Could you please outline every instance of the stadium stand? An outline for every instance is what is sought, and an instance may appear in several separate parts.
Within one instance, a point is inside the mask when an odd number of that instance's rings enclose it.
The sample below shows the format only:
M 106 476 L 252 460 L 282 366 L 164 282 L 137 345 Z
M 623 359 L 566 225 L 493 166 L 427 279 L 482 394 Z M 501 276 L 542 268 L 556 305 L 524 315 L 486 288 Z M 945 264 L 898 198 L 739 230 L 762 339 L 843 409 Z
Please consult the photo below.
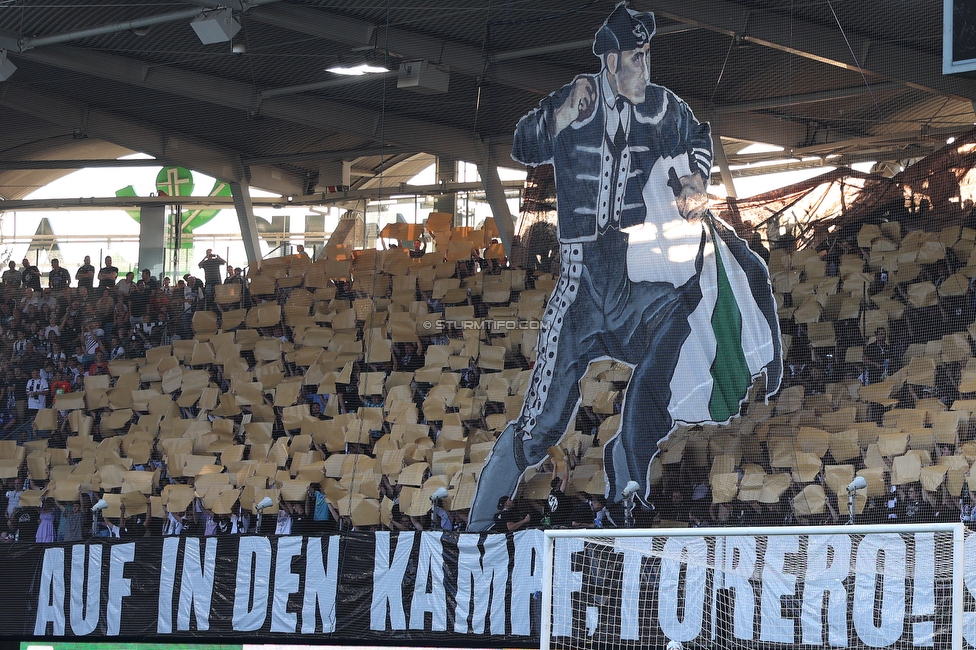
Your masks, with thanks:
M 423 254 L 393 244 L 386 250 L 351 250 L 337 243 L 315 262 L 303 254 L 265 260 L 259 268 L 228 269 L 227 279 L 210 294 L 196 277 L 94 288 L 63 286 L 29 289 L 20 269 L 1 287 L 2 353 L 0 471 L 8 520 L 1 540 L 49 542 L 82 538 L 81 512 L 105 500 L 97 536 L 202 535 L 246 532 L 255 525 L 256 504 L 271 496 L 261 532 L 273 534 L 374 530 L 463 530 L 478 477 L 496 435 L 520 409 L 545 301 L 556 280 L 549 273 L 519 269 L 506 261 L 490 219 L 482 230 L 452 228 L 449 218 L 434 214 L 426 226 L 438 252 Z M 850 222 L 812 223 L 817 234 L 766 250 L 762 238 L 753 246 L 768 258 L 787 352 L 783 388 L 773 402 L 748 401 L 741 417 L 722 427 L 677 426 L 651 467 L 652 497 L 634 509 L 637 526 L 669 526 L 838 523 L 848 509 L 846 487 L 856 474 L 869 484 L 857 494 L 856 509 L 863 522 L 971 521 L 973 512 L 969 467 L 976 454 L 972 417 L 976 404 L 974 250 L 976 235 L 970 204 L 889 200 L 924 175 L 924 166 L 879 187 L 858 184 L 859 174 L 835 174 L 752 203 L 766 205 L 844 186 L 852 205 Z M 615 434 L 630 375 L 630 367 L 611 360 L 593 363 L 583 381 L 576 424 L 498 519 L 523 525 L 623 525 L 621 506 L 603 504 L 602 444 Z M 394 223 L 381 233 L 386 242 L 420 239 L 420 227 Z M 723 214 L 751 239 L 749 205 L 725 206 Z M 546 507 L 557 490 L 563 513 L 554 519 Z

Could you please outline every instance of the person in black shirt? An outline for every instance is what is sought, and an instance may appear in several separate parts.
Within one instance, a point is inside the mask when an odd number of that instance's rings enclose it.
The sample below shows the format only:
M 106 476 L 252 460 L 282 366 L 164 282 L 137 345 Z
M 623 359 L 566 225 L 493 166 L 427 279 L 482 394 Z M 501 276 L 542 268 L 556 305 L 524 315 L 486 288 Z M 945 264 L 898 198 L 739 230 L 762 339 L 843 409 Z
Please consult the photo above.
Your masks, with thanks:
M 32 265 L 29 260 L 30 259 L 25 258 L 22 263 L 22 267 L 21 271 L 23 279 L 23 283 L 25 287 L 40 291 L 41 287 L 40 282 L 41 274 L 37 266 Z
M 147 315 L 151 296 L 144 281 L 140 280 L 130 292 L 128 297 L 129 305 L 130 326 L 134 326 L 142 321 L 143 316 Z
M 15 510 L 12 516 L 8 521 L 8 527 L 11 533 L 16 534 L 18 541 L 29 542 L 34 544 L 39 523 L 39 518 L 38 509 L 34 507 L 20 507 Z
M 95 268 L 90 262 L 90 256 L 84 256 L 84 264 L 77 270 L 75 277 L 78 282 L 78 287 L 83 287 L 89 289 L 93 288 L 93 281 L 95 273 Z
M 205 290 L 205 294 L 208 299 L 213 295 L 214 287 L 222 283 L 220 272 L 220 267 L 227 263 L 220 256 L 213 253 L 212 249 L 207 249 L 205 258 L 197 266 L 204 270 Z
M 38 370 L 43 367 L 45 356 L 38 352 L 32 340 L 28 340 L 25 351 L 20 359 L 20 366 L 26 371 L 31 372 L 36 369 Z
M 99 282 L 98 286 L 103 292 L 105 288 L 114 287 L 118 276 L 118 268 L 113 265 L 111 256 L 105 256 L 105 266 L 99 270 L 98 277 Z
M 566 527 L 571 523 L 572 507 L 569 498 L 565 495 L 569 474 L 569 463 L 564 460 L 564 468 L 561 476 L 557 476 L 556 466 L 554 464 L 550 491 L 545 508 L 543 522 L 549 527 Z
M 427 246 L 425 241 L 423 242 L 419 239 L 414 241 L 413 245 L 413 249 L 409 252 L 410 258 L 420 258 L 425 255 Z
M 159 289 L 160 287 L 159 281 L 154 277 L 152 276 L 151 271 L 147 268 L 142 270 L 141 282 L 144 282 L 147 289 L 150 293 L 155 290 Z
M 123 503 L 121 506 L 121 516 L 119 524 L 119 537 L 123 539 L 135 539 L 148 536 L 148 513 L 139 513 L 128 517 Z
M 60 266 L 59 259 L 51 259 L 52 269 L 48 274 L 49 280 L 49 287 L 54 291 L 60 291 L 69 287 L 71 280 L 71 274 L 64 268 Z
M 918 487 L 914 484 L 909 484 L 905 492 L 904 522 L 907 523 L 925 523 L 934 521 L 934 510 L 930 504 L 920 496 Z
M 307 508 L 308 503 L 297 502 L 291 502 L 291 511 L 292 525 L 291 534 L 298 536 L 308 536 L 314 532 L 314 524 L 313 519 Z
M 12 378 L 8 377 L 10 389 L 13 393 L 15 399 L 14 404 L 14 410 L 18 423 L 22 423 L 26 422 L 27 401 L 27 380 L 20 365 L 14 366 L 14 373 Z
M 224 284 L 244 284 L 245 282 L 242 269 L 240 268 L 228 267 L 227 276 L 224 281 Z
M 494 530 L 500 532 L 515 532 L 530 523 L 531 519 L 530 515 L 527 513 L 522 516 L 520 511 L 510 497 L 501 497 L 498 503 L 498 511 L 494 517 Z
M 886 336 L 886 329 L 882 327 L 878 327 L 875 332 L 875 340 L 866 346 L 863 353 L 863 358 L 866 368 L 867 377 L 870 383 L 879 383 L 889 372 L 889 367 L 891 356 L 889 347 Z
M 424 357 L 419 343 L 406 342 L 394 344 L 394 363 L 396 370 L 403 372 L 413 372 L 420 369 L 424 364 Z

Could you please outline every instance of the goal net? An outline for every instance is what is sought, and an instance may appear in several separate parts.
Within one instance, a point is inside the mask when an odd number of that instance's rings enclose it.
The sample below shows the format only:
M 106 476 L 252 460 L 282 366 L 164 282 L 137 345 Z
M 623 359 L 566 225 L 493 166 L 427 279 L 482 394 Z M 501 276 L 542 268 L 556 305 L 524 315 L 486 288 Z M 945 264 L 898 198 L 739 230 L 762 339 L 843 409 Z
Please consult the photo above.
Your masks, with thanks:
M 663 650 L 706 648 L 767 648 L 777 650 L 792 646 L 854 648 L 901 648 L 918 647 L 961 650 L 963 642 L 976 647 L 976 603 L 967 591 L 964 601 L 964 527 L 961 523 L 894 526 L 835 526 L 738 529 L 546 530 L 541 648 L 656 648 Z M 976 574 L 970 588 L 976 590 Z

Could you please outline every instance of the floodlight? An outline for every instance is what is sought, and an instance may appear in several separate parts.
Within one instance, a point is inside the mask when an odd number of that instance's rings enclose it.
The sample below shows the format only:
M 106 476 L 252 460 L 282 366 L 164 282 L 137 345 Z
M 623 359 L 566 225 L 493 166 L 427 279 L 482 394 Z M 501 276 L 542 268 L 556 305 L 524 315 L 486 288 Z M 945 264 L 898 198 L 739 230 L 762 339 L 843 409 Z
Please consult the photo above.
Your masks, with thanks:
M 269 496 L 265 496 L 261 501 L 255 504 L 255 509 L 260 512 L 274 504 L 274 501 Z
M 336 74 L 351 76 L 361 76 L 367 74 L 372 74 L 389 72 L 387 69 L 380 66 L 372 65 L 365 63 L 360 63 L 355 65 L 341 64 L 337 64 L 328 68 L 327 71 Z
M 360 76 L 368 74 L 377 74 L 390 72 L 383 60 L 376 56 L 355 55 L 340 58 L 338 62 L 327 68 L 326 71 L 336 74 L 351 76 Z
M 865 488 L 867 487 L 867 483 L 866 479 L 862 476 L 856 476 L 853 480 L 846 488 L 848 492 L 853 492 L 859 489 Z
M 107 508 L 109 504 L 105 499 L 101 499 L 95 503 L 92 508 L 92 512 L 96 512 L 101 511 Z

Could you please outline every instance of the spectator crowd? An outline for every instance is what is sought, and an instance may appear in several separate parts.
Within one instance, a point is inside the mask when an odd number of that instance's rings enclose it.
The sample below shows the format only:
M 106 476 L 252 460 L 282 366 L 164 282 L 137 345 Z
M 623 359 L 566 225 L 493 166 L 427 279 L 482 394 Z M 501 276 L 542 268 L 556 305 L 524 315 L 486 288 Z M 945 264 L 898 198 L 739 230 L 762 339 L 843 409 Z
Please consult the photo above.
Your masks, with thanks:
M 73 277 L 53 259 L 49 270 L 12 262 L 0 278 L 0 466 L 7 520 L 0 539 L 45 542 L 156 535 L 307 534 L 370 529 L 463 531 L 479 473 L 496 436 L 518 412 L 532 363 L 542 309 L 556 279 L 544 270 L 526 271 L 511 264 L 489 236 L 482 245 L 449 246 L 434 254 L 421 243 L 369 252 L 334 248 L 314 262 L 303 250 L 247 269 L 233 268 L 209 249 L 198 265 L 200 277 L 157 278 L 147 269 L 120 272 L 109 256 L 97 270 L 88 258 Z M 959 225 L 931 233 L 890 221 L 837 235 L 816 249 L 756 249 L 768 259 L 784 339 L 784 383 L 774 402 L 747 401 L 740 417 L 723 426 L 680 426 L 661 445 L 646 486 L 637 486 L 622 504 L 605 501 L 601 445 L 616 433 L 631 369 L 611 360 L 594 362 L 581 383 L 581 403 L 571 429 L 517 493 L 499 501 L 494 531 L 507 532 L 529 527 L 703 526 L 844 523 L 849 516 L 846 486 L 858 475 L 869 485 L 855 494 L 854 511 L 859 523 L 976 521 L 970 466 L 976 458 L 974 331 L 976 258 L 970 266 L 976 231 Z

